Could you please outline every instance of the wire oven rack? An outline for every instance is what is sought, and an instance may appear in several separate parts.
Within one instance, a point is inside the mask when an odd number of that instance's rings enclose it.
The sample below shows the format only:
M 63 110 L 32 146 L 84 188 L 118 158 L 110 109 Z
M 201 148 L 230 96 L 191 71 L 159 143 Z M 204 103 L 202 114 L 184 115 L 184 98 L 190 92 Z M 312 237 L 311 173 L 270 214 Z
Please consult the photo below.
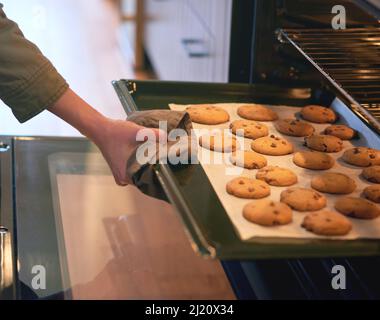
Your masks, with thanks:
M 277 30 L 277 35 L 280 42 L 286 42 L 290 43 L 321 73 L 340 94 L 349 105 L 354 112 L 359 116 L 373 129 L 380 135 L 380 28 L 374 27 L 368 27 L 366 28 L 351 28 L 339 30 L 329 29 L 281 29 Z

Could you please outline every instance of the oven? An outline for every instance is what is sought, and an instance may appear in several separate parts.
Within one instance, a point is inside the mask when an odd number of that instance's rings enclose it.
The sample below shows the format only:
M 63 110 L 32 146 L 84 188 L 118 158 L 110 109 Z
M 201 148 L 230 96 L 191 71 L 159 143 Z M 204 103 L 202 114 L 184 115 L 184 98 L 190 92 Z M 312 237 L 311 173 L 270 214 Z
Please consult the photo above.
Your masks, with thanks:
M 233 297 L 223 281 L 223 271 L 205 264 L 201 275 L 195 273 L 190 263 L 187 267 L 187 279 L 173 269 L 181 257 L 184 262 L 190 253 L 183 249 L 189 241 L 199 255 L 220 259 L 237 299 L 380 299 L 380 279 L 378 275 L 380 264 L 380 245 L 378 241 L 334 242 L 314 241 L 274 243 L 270 241 L 243 243 L 237 236 L 201 166 L 173 167 L 157 164 L 154 169 L 161 187 L 175 208 L 180 220 L 172 216 L 171 206 L 163 202 L 158 203 L 137 192 L 128 195 L 113 185 L 109 170 L 95 147 L 85 139 L 0 137 L 0 246 L 0 298 L 89 298 L 93 297 L 146 298 L 190 298 L 199 293 L 198 287 L 187 286 L 191 281 L 202 284 L 202 289 L 212 283 L 201 298 L 214 297 Z M 380 59 L 378 54 L 380 41 L 379 4 L 376 0 L 340 1 L 346 12 L 346 30 L 331 30 L 333 0 L 235 0 L 233 4 L 229 72 L 229 84 L 120 80 L 113 83 L 116 91 L 126 112 L 163 107 L 174 100 L 180 103 L 223 102 L 238 102 L 253 98 L 259 102 L 273 104 L 280 103 L 298 106 L 313 103 L 329 105 L 337 109 L 343 118 L 365 135 L 370 146 L 380 145 Z M 346 280 L 346 290 L 334 290 L 331 285 L 335 265 L 344 266 Z M 140 235 L 149 234 L 146 222 L 153 218 L 160 232 L 160 242 L 149 243 Z M 160 212 L 147 218 L 149 209 L 139 211 L 127 204 L 130 196 L 140 203 L 157 207 Z M 40 266 L 45 268 L 48 291 L 40 291 L 41 282 L 32 280 L 43 271 Z M 155 278 L 166 279 L 170 295 L 163 296 Z M 168 236 L 184 226 L 189 239 L 179 234 L 175 237 Z M 91 230 L 85 227 L 92 222 L 91 213 L 100 217 Z M 153 271 L 147 260 L 157 261 Z M 86 214 L 75 220 L 78 210 Z M 109 202 L 109 198 L 116 195 L 117 201 Z M 93 254 L 95 249 L 100 249 L 100 255 Z
M 260 103 L 302 105 L 313 103 L 327 105 L 338 110 L 342 118 L 364 135 L 370 147 L 378 148 L 380 128 L 380 58 L 379 53 L 380 27 L 379 22 L 380 10 L 378 1 L 341 1 L 338 8 L 332 9 L 337 3 L 329 0 L 258 0 L 256 1 L 233 1 L 229 73 L 229 84 L 213 84 L 170 82 L 149 82 L 129 80 L 114 81 L 114 85 L 126 112 L 163 107 L 174 100 L 179 103 L 224 102 L 240 102 L 251 98 Z M 163 165 L 155 169 L 162 187 L 177 210 L 187 230 L 194 248 L 202 255 L 216 257 L 222 260 L 223 265 L 238 298 L 243 299 L 378 299 L 380 295 L 380 279 L 377 274 L 380 263 L 380 246 L 378 241 L 370 241 L 335 244 L 327 242 L 312 243 L 308 242 L 291 244 L 284 240 L 280 245 L 264 241 L 254 244 L 241 243 L 226 220 L 224 211 L 202 169 L 196 166 L 184 170 Z M 333 271 L 337 265 L 344 269 L 347 281 L 345 290 L 336 290 L 332 287 Z M 342 12 L 342 7 L 346 15 L 337 22 L 345 25 L 345 29 L 334 29 L 331 24 L 335 16 Z

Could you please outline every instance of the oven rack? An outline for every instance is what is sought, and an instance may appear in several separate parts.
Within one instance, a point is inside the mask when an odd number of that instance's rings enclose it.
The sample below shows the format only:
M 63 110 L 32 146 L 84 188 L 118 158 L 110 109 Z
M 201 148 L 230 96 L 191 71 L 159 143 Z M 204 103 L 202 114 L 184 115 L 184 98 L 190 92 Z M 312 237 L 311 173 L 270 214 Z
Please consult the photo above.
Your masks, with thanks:
M 276 32 L 279 41 L 283 43 L 290 43 L 324 76 L 353 111 L 369 125 L 373 129 L 380 135 L 380 28 L 374 27 L 369 27 L 365 28 L 353 28 L 337 30 L 332 29 L 278 29 Z

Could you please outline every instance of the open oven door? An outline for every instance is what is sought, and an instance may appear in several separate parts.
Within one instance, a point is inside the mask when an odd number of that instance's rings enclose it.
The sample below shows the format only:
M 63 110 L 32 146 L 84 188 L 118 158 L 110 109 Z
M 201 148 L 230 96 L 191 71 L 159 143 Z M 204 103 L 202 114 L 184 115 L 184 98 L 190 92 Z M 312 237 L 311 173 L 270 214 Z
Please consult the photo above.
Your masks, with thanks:
M 81 224 L 81 216 L 75 221 L 69 219 L 70 210 L 65 209 L 67 214 L 63 214 L 62 203 L 69 204 L 78 201 L 73 195 L 84 182 L 83 180 L 93 179 L 93 183 L 111 181 L 108 169 L 97 150 L 87 141 L 83 139 L 2 137 L 0 158 L 1 172 L 1 202 L 2 250 L 1 289 L 0 294 L 3 299 L 35 299 L 47 297 L 52 298 L 71 298 L 72 292 L 72 283 L 68 272 L 69 268 L 66 247 L 71 224 Z M 86 230 L 84 230 L 82 241 L 86 241 Z M 83 215 L 87 209 L 83 208 Z
M 195 255 L 177 217 L 168 203 L 145 196 L 133 186 L 121 187 L 117 186 L 111 173 L 99 150 L 85 138 L 58 138 L 0 137 L 1 199 L 0 206 L 1 242 L 0 299 L 190 299 L 196 297 L 200 299 L 233 299 L 234 295 L 222 267 L 218 261 L 205 260 Z

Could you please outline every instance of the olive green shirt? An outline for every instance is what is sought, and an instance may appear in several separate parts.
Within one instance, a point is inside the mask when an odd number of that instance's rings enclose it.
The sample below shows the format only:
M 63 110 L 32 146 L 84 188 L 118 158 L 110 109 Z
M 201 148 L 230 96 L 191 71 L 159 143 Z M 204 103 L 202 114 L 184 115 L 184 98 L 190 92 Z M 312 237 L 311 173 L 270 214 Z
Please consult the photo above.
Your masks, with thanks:
M 25 122 L 45 109 L 53 105 L 62 95 L 67 90 L 68 85 L 64 78 L 59 74 L 52 64 L 40 51 L 36 46 L 25 38 L 16 23 L 8 19 L 2 9 L 3 5 L 0 3 L 0 99 L 11 108 L 14 115 L 21 122 Z

